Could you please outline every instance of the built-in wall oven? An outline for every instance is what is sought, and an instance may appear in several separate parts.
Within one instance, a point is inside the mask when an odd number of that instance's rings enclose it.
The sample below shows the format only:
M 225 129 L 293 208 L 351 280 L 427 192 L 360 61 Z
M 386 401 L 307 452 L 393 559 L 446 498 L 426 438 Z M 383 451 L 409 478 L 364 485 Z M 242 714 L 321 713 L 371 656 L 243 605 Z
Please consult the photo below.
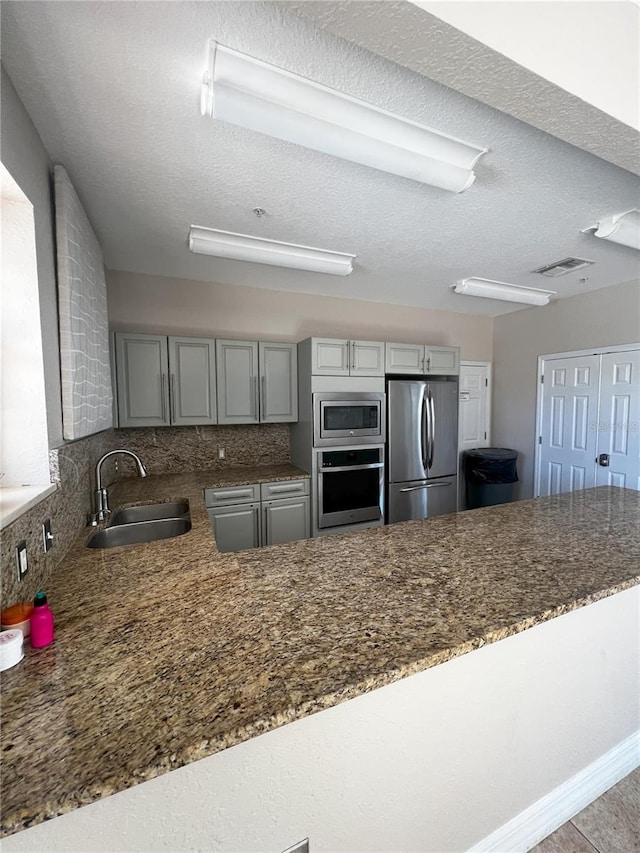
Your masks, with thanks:
M 384 515 L 383 499 L 384 495 L 384 447 L 365 447 L 342 449 L 317 451 L 317 490 L 318 528 L 323 529 L 364 522 L 381 520 Z
M 385 424 L 386 410 L 384 393 L 366 392 L 315 392 L 313 396 L 314 420 L 314 447 L 333 446 L 351 444 L 379 444 L 385 441 Z

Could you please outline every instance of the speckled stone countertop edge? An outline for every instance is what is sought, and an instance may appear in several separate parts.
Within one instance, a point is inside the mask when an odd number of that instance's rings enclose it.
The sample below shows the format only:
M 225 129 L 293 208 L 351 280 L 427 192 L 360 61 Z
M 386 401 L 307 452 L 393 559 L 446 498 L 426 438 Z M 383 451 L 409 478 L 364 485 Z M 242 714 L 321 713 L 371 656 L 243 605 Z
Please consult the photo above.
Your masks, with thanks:
M 508 614 L 503 615 L 503 624 L 489 625 L 487 630 L 459 643 L 397 666 L 392 665 L 365 676 L 354 674 L 348 683 L 331 690 L 322 689 L 311 697 L 289 693 L 285 700 L 274 706 L 273 713 L 258 713 L 254 719 L 208 737 L 206 730 L 196 738 L 181 745 L 178 749 L 133 770 L 127 777 L 106 773 L 100 780 L 66 792 L 64 797 L 43 797 L 31 808 L 14 809 L 1 824 L 0 837 L 13 834 L 81 807 L 219 752 L 287 724 L 393 683 L 568 613 L 634 587 L 640 583 L 640 575 L 634 575 L 590 592 L 570 592 L 562 603 L 537 612 L 516 616 L 513 623 L 508 622 Z M 126 501 L 127 505 L 144 504 L 174 500 L 180 497 L 198 501 L 196 514 L 209 531 L 202 492 L 203 482 L 212 482 L 208 476 L 204 481 L 198 476 L 186 487 L 169 488 L 160 500 L 147 497 L 137 500 L 132 493 Z M 225 560 L 228 568 L 241 564 L 243 556 L 254 552 L 240 552 L 237 556 L 216 554 L 216 560 Z M 244 482 L 266 482 L 276 479 L 271 471 L 261 479 L 255 476 L 255 468 L 245 472 Z M 282 479 L 293 479 L 309 475 L 292 468 Z M 78 536 L 78 547 L 86 535 L 85 531 Z M 289 546 L 272 546 L 274 551 Z
M 640 585 L 640 574 L 637 577 L 571 602 L 525 618 L 516 623 L 492 630 L 483 635 L 404 666 L 387 671 L 353 683 L 348 687 L 291 705 L 264 719 L 257 720 L 249 726 L 241 726 L 225 735 L 212 738 L 150 766 L 143 772 L 131 776 L 123 785 L 121 777 L 112 783 L 106 780 L 94 789 L 88 789 L 80 795 L 68 798 L 64 804 L 52 802 L 42 803 L 38 814 L 11 825 L 3 825 L 0 837 L 6 837 L 33 826 L 61 816 L 82 807 L 205 758 L 291 723 L 389 685 L 497 642 L 631 588 Z

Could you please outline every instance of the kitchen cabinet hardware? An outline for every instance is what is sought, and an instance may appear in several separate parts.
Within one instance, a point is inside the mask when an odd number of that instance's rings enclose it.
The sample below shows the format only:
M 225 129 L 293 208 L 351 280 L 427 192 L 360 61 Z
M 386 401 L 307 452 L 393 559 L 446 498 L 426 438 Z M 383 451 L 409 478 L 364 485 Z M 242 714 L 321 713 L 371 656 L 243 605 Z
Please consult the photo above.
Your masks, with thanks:
M 138 427 L 184 425 L 204 425 L 217 423 L 216 404 L 215 341 L 211 339 L 158 335 L 115 333 L 111 341 L 115 352 L 115 395 L 117 399 L 118 420 L 117 425 L 121 427 Z
M 218 399 L 218 422 L 222 424 L 295 422 L 298 418 L 297 390 L 297 345 L 289 343 L 228 340 L 216 340 Z
M 300 480 L 270 483 L 252 484 L 238 488 L 212 489 L 205 490 L 205 502 L 219 551 L 223 553 L 308 538 L 310 534 L 310 478 L 301 478 Z

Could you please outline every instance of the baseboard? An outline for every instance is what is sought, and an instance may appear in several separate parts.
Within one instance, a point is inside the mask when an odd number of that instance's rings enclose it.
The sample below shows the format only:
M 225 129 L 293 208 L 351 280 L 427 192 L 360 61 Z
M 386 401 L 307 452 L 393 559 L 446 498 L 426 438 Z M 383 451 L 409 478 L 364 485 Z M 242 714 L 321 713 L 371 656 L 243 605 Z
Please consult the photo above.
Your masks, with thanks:
M 637 731 L 594 762 L 489 835 L 471 848 L 469 853 L 525 853 L 640 765 L 640 731 Z

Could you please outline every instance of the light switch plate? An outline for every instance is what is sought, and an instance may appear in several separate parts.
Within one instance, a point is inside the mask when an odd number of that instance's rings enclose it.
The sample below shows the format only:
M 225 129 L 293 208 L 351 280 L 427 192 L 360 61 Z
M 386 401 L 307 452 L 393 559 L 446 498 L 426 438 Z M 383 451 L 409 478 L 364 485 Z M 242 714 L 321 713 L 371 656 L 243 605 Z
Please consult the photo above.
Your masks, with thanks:
M 28 569 L 28 561 L 26 540 L 21 540 L 16 546 L 16 556 L 18 575 L 19 580 L 22 580 Z
M 44 552 L 47 553 L 52 549 L 53 545 L 53 536 L 51 526 L 51 519 L 46 519 L 43 523 L 42 527 L 43 545 Z

